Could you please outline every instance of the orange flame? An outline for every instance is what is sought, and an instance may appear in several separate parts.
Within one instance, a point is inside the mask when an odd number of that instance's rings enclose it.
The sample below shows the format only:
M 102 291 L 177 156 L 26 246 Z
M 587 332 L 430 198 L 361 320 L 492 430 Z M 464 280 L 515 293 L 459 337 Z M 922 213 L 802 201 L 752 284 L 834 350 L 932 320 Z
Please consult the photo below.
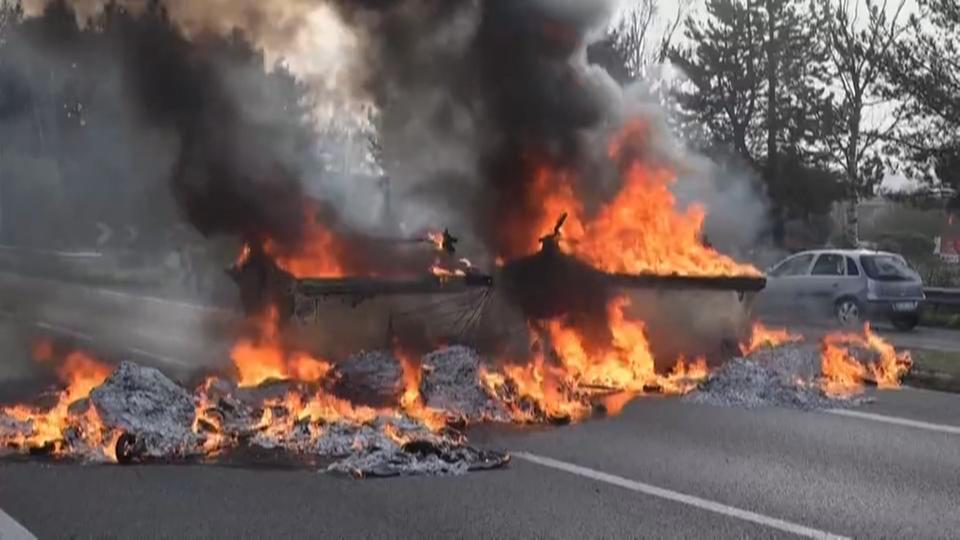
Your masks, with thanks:
M 227 439 L 223 433 L 221 418 L 212 412 L 217 404 L 209 396 L 210 390 L 216 379 L 211 377 L 205 380 L 197 392 L 198 398 L 192 428 L 193 433 L 203 436 L 202 448 L 206 454 L 213 455 L 220 451 L 226 444 Z
M 670 188 L 676 177 L 672 170 L 663 165 L 643 162 L 640 157 L 627 154 L 626 149 L 643 143 L 648 127 L 641 121 L 631 121 L 611 143 L 610 158 L 623 162 L 622 184 L 618 193 L 591 218 L 586 215 L 571 172 L 540 166 L 531 185 L 532 196 L 538 203 L 533 233 L 522 232 L 528 252 L 537 250 L 539 236 L 552 230 L 558 216 L 566 212 L 568 216 L 560 240 L 561 249 L 580 258 L 602 270 L 619 273 L 635 273 L 674 274 L 695 276 L 716 275 L 761 275 L 753 265 L 739 263 L 704 244 L 701 238 L 706 209 L 696 204 L 680 210 Z
M 428 231 L 426 234 L 426 241 L 432 243 L 437 251 L 444 251 L 444 236 L 442 232 L 432 231 Z
M 683 394 L 690 392 L 701 382 L 709 376 L 709 369 L 705 357 L 702 356 L 689 363 L 682 356 L 677 362 L 674 367 L 668 375 L 660 380 L 660 385 L 666 393 Z
M 465 276 L 466 272 L 461 269 L 450 269 L 442 267 L 437 261 L 430 269 L 430 273 L 442 279 L 458 276 Z
M 251 247 L 248 243 L 244 243 L 234 263 L 234 267 L 242 267 L 249 259 L 251 255 L 252 251 Z
M 491 394 L 497 396 L 509 409 L 514 420 L 521 422 L 536 422 L 540 420 L 536 415 L 536 411 L 527 407 L 527 403 L 534 403 L 543 414 L 553 418 L 580 418 L 589 413 L 589 405 L 575 396 L 566 387 L 565 376 L 560 368 L 546 365 L 543 354 L 538 351 L 527 365 L 502 365 L 497 372 L 482 366 L 479 374 L 481 383 Z M 514 391 L 506 390 L 511 387 Z
M 344 241 L 331 230 L 317 222 L 315 216 L 316 212 L 312 205 L 307 204 L 304 210 L 304 239 L 299 249 L 294 252 L 289 252 L 282 249 L 273 239 L 269 239 L 264 242 L 264 252 L 273 258 L 277 265 L 297 278 L 312 277 L 341 277 L 347 272 L 343 262 L 348 248 Z
M 435 430 L 444 426 L 446 422 L 442 413 L 424 405 L 420 391 L 420 386 L 422 378 L 422 366 L 398 346 L 394 346 L 394 354 L 400 363 L 402 369 L 404 388 L 400 401 L 401 410 L 410 417 L 420 420 L 429 428 Z
M 27 435 L 22 433 L 11 436 L 0 436 L 0 443 L 24 449 L 49 447 L 55 455 L 62 455 L 64 431 L 71 426 L 79 426 L 81 435 L 89 445 L 102 448 L 105 457 L 110 457 L 112 450 L 107 439 L 104 435 L 104 426 L 95 410 L 91 407 L 82 415 L 75 415 L 70 412 L 71 405 L 88 397 L 92 390 L 103 383 L 109 376 L 112 369 L 83 352 L 75 351 L 68 354 L 62 363 L 56 367 L 57 378 L 65 386 L 57 395 L 57 402 L 53 407 L 46 409 L 24 405 L 0 408 L 0 413 L 16 421 L 30 423 L 30 431 Z M 44 354 L 37 357 L 41 360 L 50 361 L 44 349 Z
M 561 319 L 547 321 L 544 325 L 544 333 L 556 358 L 555 365 L 548 364 L 542 352 L 535 352 L 532 361 L 525 365 L 503 365 L 496 371 L 488 369 L 481 370 L 481 382 L 492 394 L 503 397 L 505 388 L 511 386 L 522 399 L 537 404 L 538 408 L 549 416 L 564 416 L 578 420 L 590 412 L 590 406 L 585 397 L 599 393 L 611 394 L 604 399 L 609 414 L 615 414 L 630 399 L 622 394 L 637 395 L 652 387 L 666 393 L 682 394 L 690 391 L 709 374 L 705 358 L 699 358 L 688 364 L 682 357 L 668 375 L 657 374 L 643 323 L 629 319 L 625 313 L 630 304 L 626 297 L 612 299 L 608 307 L 611 337 L 610 343 L 599 347 L 591 346 L 580 330 Z M 531 411 L 520 404 L 508 402 L 515 419 L 522 421 L 532 421 Z M 537 331 L 533 331 L 532 341 L 536 339 Z
M 48 338 L 40 338 L 33 343 L 31 351 L 33 359 L 38 362 L 43 363 L 51 361 L 54 357 L 54 352 L 53 343 Z
M 842 333 L 831 333 L 824 337 L 822 345 L 821 368 L 823 378 L 821 386 L 827 395 L 840 396 L 854 394 L 863 389 L 863 380 L 871 380 L 880 388 L 886 389 L 899 387 L 901 378 L 909 369 L 913 362 L 908 352 L 897 353 L 893 346 L 872 332 L 868 322 L 862 334 Z M 864 364 L 857 360 L 849 347 L 857 347 L 871 351 L 878 356 L 879 361 L 872 361 Z
M 312 383 L 320 381 L 328 375 L 332 368 L 331 364 L 323 359 L 319 359 L 302 352 L 289 352 L 281 342 L 279 331 L 279 314 L 276 306 L 271 306 L 266 313 L 255 320 L 258 332 L 258 339 L 244 337 L 238 340 L 230 354 L 238 375 L 237 384 L 242 387 L 257 386 L 269 380 L 293 380 Z
M 771 348 L 779 346 L 785 343 L 792 343 L 801 341 L 804 339 L 802 335 L 793 333 L 785 328 L 768 328 L 759 322 L 755 322 L 752 327 L 751 335 L 748 341 L 739 345 L 742 355 L 747 356 L 762 348 Z

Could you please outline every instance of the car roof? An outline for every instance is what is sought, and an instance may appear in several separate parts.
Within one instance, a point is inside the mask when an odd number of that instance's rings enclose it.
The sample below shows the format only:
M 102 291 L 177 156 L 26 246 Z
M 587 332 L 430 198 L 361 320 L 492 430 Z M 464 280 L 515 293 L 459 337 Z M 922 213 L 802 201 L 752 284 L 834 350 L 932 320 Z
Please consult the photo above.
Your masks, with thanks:
M 900 255 L 891 252 L 875 250 L 861 249 L 835 249 L 825 248 L 823 249 L 807 250 L 791 254 L 789 257 L 808 254 L 817 255 L 825 253 L 833 253 L 847 255 L 882 255 L 899 257 Z

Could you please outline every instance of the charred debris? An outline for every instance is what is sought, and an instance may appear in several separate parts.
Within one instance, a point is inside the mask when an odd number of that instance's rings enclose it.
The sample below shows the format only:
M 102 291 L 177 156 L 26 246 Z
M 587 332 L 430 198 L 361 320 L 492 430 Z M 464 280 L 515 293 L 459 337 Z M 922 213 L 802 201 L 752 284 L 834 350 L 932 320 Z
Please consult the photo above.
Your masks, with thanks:
M 266 306 L 278 306 L 285 319 L 294 313 L 296 303 L 322 301 L 334 298 L 345 299 L 354 306 L 375 297 L 403 295 L 444 295 L 461 294 L 479 290 L 500 289 L 523 308 L 525 313 L 536 318 L 547 318 L 569 311 L 563 306 L 557 306 L 555 299 L 569 298 L 572 290 L 585 290 L 606 299 L 618 289 L 734 291 L 744 300 L 745 295 L 761 291 L 767 283 L 764 276 L 695 276 L 645 273 L 633 274 L 604 272 L 564 252 L 560 244 L 562 229 L 568 215 L 563 213 L 558 220 L 552 233 L 540 239 L 541 249 L 534 254 L 509 261 L 497 267 L 493 273 L 485 273 L 471 267 L 455 272 L 430 272 L 404 277 L 384 277 L 361 275 L 330 277 L 295 277 L 284 269 L 257 244 L 246 248 L 244 256 L 226 270 L 238 286 L 243 308 L 249 314 L 261 313 Z M 444 229 L 440 250 L 451 257 L 456 251 L 457 238 Z

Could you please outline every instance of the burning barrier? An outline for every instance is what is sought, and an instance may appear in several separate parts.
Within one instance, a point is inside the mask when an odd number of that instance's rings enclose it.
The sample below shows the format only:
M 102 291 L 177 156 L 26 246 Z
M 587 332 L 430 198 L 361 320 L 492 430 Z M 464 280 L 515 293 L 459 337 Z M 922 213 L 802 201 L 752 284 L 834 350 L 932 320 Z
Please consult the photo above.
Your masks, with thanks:
M 399 352 L 377 351 L 359 354 L 317 376 L 314 370 L 281 370 L 254 384 L 243 376 L 251 351 L 258 354 L 278 346 L 274 336 L 234 357 L 237 380 L 210 376 L 192 394 L 154 369 L 124 361 L 115 370 L 79 351 L 69 352 L 54 369 L 63 386 L 48 407 L 19 405 L 0 408 L 0 444 L 13 451 L 101 462 L 127 462 L 216 459 L 228 453 L 257 448 L 311 457 L 311 463 L 359 477 L 416 474 L 454 474 L 499 467 L 509 462 L 508 454 L 469 447 L 461 429 L 480 422 L 563 423 L 582 419 L 599 410 L 614 414 L 634 395 L 652 391 L 688 395 L 692 401 L 724 405 L 777 405 L 808 409 L 861 403 L 857 395 L 868 380 L 883 388 L 895 387 L 909 366 L 909 355 L 896 351 L 867 327 L 862 334 L 830 334 L 823 339 L 820 350 L 786 333 L 757 326 L 749 343 L 765 343 L 709 374 L 704 361 L 681 362 L 668 374 L 656 375 L 644 350 L 642 326 L 613 314 L 617 332 L 616 347 L 600 355 L 600 361 L 589 361 L 577 339 L 556 322 L 542 329 L 560 346 L 524 365 L 485 362 L 474 350 L 457 345 L 426 354 L 417 364 Z M 56 362 L 48 346 L 41 346 L 38 362 Z M 619 301 L 610 310 L 623 309 Z

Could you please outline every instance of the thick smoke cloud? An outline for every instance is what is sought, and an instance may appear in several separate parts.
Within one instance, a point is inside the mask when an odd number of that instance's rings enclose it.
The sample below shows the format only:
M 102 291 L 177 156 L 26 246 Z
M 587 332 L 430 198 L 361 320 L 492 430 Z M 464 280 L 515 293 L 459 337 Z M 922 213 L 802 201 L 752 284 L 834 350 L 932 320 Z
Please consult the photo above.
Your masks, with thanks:
M 226 66 L 215 65 L 201 54 L 195 54 L 195 47 L 169 26 L 145 16 L 135 25 L 125 27 L 118 44 L 124 52 L 133 93 L 146 122 L 171 129 L 179 136 L 179 153 L 171 179 L 174 193 L 187 219 L 204 235 L 225 234 L 247 238 L 262 234 L 290 242 L 299 241 L 302 224 L 303 194 L 295 164 L 285 155 L 281 128 L 244 115 L 242 106 L 227 88 Z
M 230 29 L 236 27 L 256 43 L 276 51 L 303 51 L 303 40 L 315 39 L 316 12 L 340 20 L 350 35 L 336 34 L 350 56 L 331 63 L 332 79 L 315 72 L 306 79 L 313 84 L 334 84 L 377 106 L 375 122 L 390 183 L 394 236 L 410 235 L 426 228 L 447 227 L 463 239 L 462 252 L 488 268 L 498 255 L 508 259 L 527 254 L 532 241 L 549 231 L 541 230 L 543 188 L 536 184 L 540 168 L 568 171 L 589 211 L 616 191 L 620 175 L 606 155 L 608 137 L 636 108 L 603 69 L 587 62 L 586 45 L 603 29 L 616 4 L 611 0 L 287 0 L 211 2 L 169 0 L 162 11 L 156 2 L 124 1 L 138 19 L 117 35 L 110 53 L 120 58 L 130 100 L 142 124 L 174 134 L 175 148 L 170 184 L 184 216 L 204 235 L 226 234 L 248 240 L 267 236 L 293 252 L 304 239 L 305 178 L 323 176 L 317 165 L 301 161 L 310 144 L 288 125 L 292 115 L 270 110 L 267 96 L 277 88 L 258 88 L 244 76 L 243 62 L 230 62 L 230 54 L 207 54 L 213 48 L 230 48 Z M 334 197 L 336 189 L 309 190 L 328 204 L 314 214 L 326 227 L 336 229 L 351 272 L 423 271 L 425 265 L 390 243 L 373 240 L 385 231 L 370 229 L 370 210 L 382 202 L 359 197 L 346 205 Z M 681 169 L 678 192 L 682 201 L 706 198 L 731 212 L 720 212 L 718 222 L 735 244 L 741 240 L 743 229 L 734 226 L 739 204 L 751 196 L 707 186 L 711 172 L 690 174 Z M 687 160 L 667 140 L 665 126 L 655 124 L 649 150 L 680 164 Z M 74 0 L 84 17 L 104 8 L 97 0 Z M 167 12 L 181 29 L 159 23 Z M 589 311 L 602 311 L 602 297 Z M 529 314 L 542 306 L 524 306 Z
M 450 222 L 481 242 L 487 254 L 511 257 L 523 254 L 527 238 L 547 231 L 530 230 L 539 213 L 538 191 L 532 188 L 538 168 L 546 165 L 585 173 L 601 169 L 589 139 L 591 130 L 599 128 L 610 115 L 609 87 L 612 83 L 603 71 L 589 68 L 582 53 L 588 36 L 603 24 L 612 10 L 609 2 L 566 2 L 535 0 L 443 1 L 416 0 L 384 2 L 335 2 L 339 13 L 360 35 L 364 62 L 359 82 L 383 112 L 378 125 L 390 162 L 402 163 L 388 172 L 401 189 L 410 196 L 408 204 L 445 208 L 449 210 L 436 218 Z M 595 181 L 596 174 L 577 174 L 579 181 Z

